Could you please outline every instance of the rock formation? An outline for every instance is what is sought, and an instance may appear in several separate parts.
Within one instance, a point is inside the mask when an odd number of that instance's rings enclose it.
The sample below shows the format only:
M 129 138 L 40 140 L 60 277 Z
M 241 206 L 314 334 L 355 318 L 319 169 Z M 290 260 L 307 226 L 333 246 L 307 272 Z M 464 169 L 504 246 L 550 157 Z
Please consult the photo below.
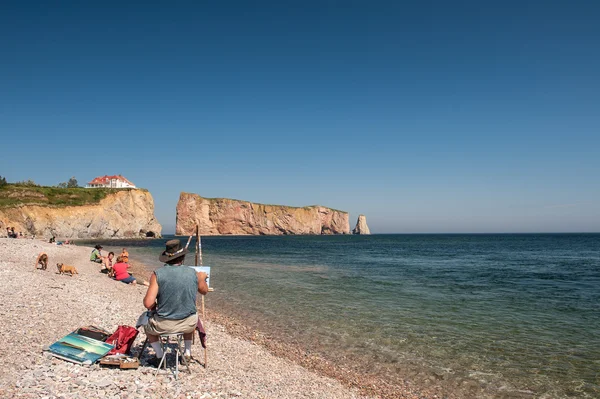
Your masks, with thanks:
M 367 225 L 366 218 L 364 215 L 359 215 L 356 226 L 355 227 L 352 232 L 352 234 L 355 234 L 366 235 L 370 234 L 370 231 Z
M 151 194 L 144 190 L 120 190 L 108 195 L 97 203 L 75 206 L 57 206 L 38 204 L 24 204 L 0 208 L 0 234 L 4 232 L 7 227 L 14 227 L 15 231 L 43 237 L 55 236 L 59 239 L 118 238 L 160 237 L 162 228 L 154 216 L 154 203 Z
M 215 199 L 204 198 L 196 194 L 186 193 L 181 193 L 177 206 L 176 229 L 176 235 L 192 235 L 195 231 L 195 226 L 199 225 L 199 234 L 204 235 L 265 235 L 326 234 L 349 234 L 349 222 L 348 213 L 320 206 L 294 207 L 275 205 L 267 205 L 238 200 L 221 198 Z

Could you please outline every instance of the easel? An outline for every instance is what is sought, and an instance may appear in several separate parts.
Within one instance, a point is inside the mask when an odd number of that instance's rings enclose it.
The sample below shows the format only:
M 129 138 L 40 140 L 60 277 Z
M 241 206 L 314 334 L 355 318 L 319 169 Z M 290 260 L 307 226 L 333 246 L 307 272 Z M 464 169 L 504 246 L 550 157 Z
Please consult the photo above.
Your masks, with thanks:
M 195 233 L 196 237 L 195 254 L 195 266 L 203 266 L 202 253 L 201 240 L 199 234 L 199 227 L 197 224 Z M 203 294 L 201 297 L 201 302 L 202 322 L 204 327 L 205 315 L 205 297 Z M 204 364 L 205 370 L 207 367 L 207 344 L 205 339 L 204 358 L 205 361 Z M 214 289 L 210 288 L 207 290 L 210 292 L 214 291 Z M 195 343 L 195 334 L 193 337 Z M 190 238 L 191 241 L 191 235 Z

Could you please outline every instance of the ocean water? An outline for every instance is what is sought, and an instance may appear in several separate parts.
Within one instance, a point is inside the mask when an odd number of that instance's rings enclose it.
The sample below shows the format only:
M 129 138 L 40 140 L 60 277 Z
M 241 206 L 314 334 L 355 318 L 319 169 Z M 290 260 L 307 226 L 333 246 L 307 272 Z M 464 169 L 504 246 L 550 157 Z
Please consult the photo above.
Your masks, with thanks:
M 484 235 L 281 236 L 202 237 L 203 263 L 212 267 L 211 285 L 216 291 L 207 295 L 207 309 L 233 316 L 284 341 L 323 355 L 337 363 L 380 376 L 391 382 L 407 379 L 423 386 L 434 385 L 461 397 L 486 398 L 600 398 L 600 234 L 491 234 Z M 154 267 L 160 266 L 157 257 L 169 237 L 153 240 L 103 242 L 107 247 L 127 246 L 132 257 Z M 195 257 L 189 256 L 186 263 L 193 264 Z

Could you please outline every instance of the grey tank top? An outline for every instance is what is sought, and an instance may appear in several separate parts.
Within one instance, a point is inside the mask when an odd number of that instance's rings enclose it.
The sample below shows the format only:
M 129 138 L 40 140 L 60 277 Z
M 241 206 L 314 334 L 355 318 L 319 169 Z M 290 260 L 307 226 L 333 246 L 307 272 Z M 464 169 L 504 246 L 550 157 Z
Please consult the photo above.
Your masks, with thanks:
M 196 305 L 196 298 L 198 286 L 197 274 L 194 269 L 186 266 L 174 266 L 165 264 L 164 266 L 155 271 L 158 286 L 157 305 L 157 315 L 163 318 L 175 320 L 180 320 L 188 317 L 197 312 Z

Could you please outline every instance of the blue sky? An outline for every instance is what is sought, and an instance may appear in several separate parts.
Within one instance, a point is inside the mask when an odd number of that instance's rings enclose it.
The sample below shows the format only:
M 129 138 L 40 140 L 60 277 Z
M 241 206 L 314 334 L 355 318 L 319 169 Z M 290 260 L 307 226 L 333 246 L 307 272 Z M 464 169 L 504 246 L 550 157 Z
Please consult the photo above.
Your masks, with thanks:
M 157 217 L 167 233 L 174 231 L 175 207 L 181 190 L 209 197 L 229 197 L 257 202 L 298 206 L 319 204 L 350 212 L 351 228 L 362 212 L 374 233 L 600 231 L 600 23 L 600 3 L 588 1 L 424 2 L 295 1 L 251 2 L 174 2 L 167 4 L 104 2 L 22 2 L 0 4 L 0 132 L 2 139 L 0 173 L 11 181 L 30 179 L 51 186 L 75 176 L 81 184 L 103 174 L 121 174 L 153 193 Z

